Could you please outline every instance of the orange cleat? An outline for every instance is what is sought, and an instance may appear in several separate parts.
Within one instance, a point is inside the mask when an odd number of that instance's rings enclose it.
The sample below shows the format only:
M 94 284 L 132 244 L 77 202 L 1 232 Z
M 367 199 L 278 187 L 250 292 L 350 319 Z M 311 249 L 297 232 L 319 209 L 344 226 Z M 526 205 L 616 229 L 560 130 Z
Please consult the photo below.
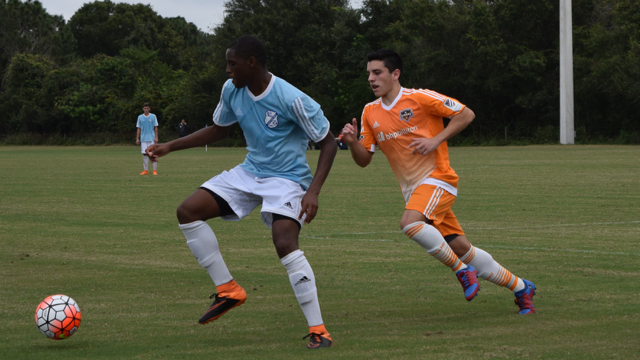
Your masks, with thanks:
M 316 326 L 310 327 L 310 333 L 302 339 L 310 338 L 310 342 L 307 346 L 308 349 L 315 349 L 320 348 L 331 347 L 333 343 L 329 333 L 327 331 L 323 324 Z
M 146 170 L 145 170 L 138 175 L 147 175 L 150 173 Z
M 240 306 L 245 303 L 247 296 L 245 290 L 232 280 L 231 282 L 217 287 L 219 293 L 213 294 L 210 298 L 215 298 L 215 299 L 211 306 L 199 320 L 199 323 L 203 325 L 209 322 L 216 320 L 233 308 Z
M 153 175 L 158 175 L 157 170 L 153 170 Z

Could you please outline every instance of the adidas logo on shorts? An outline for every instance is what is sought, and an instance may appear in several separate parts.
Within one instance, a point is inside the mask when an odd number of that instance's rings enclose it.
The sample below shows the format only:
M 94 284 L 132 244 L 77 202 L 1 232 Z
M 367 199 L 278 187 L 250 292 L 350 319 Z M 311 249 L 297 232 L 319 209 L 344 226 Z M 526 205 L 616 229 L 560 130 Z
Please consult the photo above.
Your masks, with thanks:
M 290 202 L 287 202 L 283 205 L 293 210 L 292 206 Z
M 310 282 L 311 280 L 305 276 L 304 276 L 297 282 L 296 282 L 294 286 L 301 284 L 301 283 Z

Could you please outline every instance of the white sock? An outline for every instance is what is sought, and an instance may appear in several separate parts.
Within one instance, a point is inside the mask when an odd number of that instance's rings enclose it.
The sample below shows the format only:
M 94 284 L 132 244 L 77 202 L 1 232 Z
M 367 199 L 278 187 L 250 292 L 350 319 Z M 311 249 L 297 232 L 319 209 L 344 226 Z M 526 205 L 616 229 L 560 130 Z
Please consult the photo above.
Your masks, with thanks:
M 148 167 L 149 157 L 147 155 L 143 155 L 143 169 L 146 171 L 148 171 Z
M 221 255 L 216 237 L 209 225 L 203 221 L 196 221 L 191 223 L 178 225 L 185 235 L 187 244 L 202 267 L 206 269 L 216 286 L 227 283 L 233 279 Z
M 476 268 L 478 272 L 478 276 L 495 284 L 506 287 L 515 292 L 522 290 L 525 286 L 522 280 L 503 267 L 493 259 L 491 255 L 485 251 L 472 245 L 470 250 L 461 258 L 462 261 Z
M 289 276 L 290 282 L 296 297 L 307 320 L 309 327 L 321 325 L 323 323 L 318 300 L 314 274 L 309 263 L 301 250 L 296 250 L 282 258 L 281 261 L 285 267 Z
M 450 268 L 455 272 L 468 268 L 457 256 L 449 246 L 439 231 L 434 227 L 424 222 L 419 221 L 408 225 L 403 229 L 404 233 L 421 246 L 431 255 Z
M 153 170 L 157 170 L 157 161 L 153 161 L 152 163 L 153 167 Z

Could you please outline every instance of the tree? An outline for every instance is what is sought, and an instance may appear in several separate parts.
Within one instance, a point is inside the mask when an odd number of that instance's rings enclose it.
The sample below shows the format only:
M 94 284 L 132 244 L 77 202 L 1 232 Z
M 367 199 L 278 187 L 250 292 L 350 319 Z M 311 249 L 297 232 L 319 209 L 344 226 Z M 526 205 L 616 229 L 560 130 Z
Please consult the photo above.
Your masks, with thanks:
M 0 70 L 4 70 L 9 62 L 16 54 L 24 53 L 48 56 L 67 62 L 73 58 L 75 49 L 75 42 L 62 16 L 53 16 L 48 14 L 39 1 L 27 0 L 23 3 L 19 0 L 0 0 Z

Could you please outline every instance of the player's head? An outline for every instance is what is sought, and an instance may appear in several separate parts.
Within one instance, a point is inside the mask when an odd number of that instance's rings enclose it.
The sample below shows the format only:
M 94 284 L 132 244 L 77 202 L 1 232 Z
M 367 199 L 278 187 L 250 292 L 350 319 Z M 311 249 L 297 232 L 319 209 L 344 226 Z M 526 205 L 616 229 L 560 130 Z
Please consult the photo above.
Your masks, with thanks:
M 384 96 L 395 87 L 399 86 L 399 78 L 403 70 L 402 59 L 396 52 L 386 49 L 381 49 L 374 52 L 367 54 L 367 68 L 368 80 L 376 96 L 380 97 Z
M 401 57 L 394 51 L 386 49 L 381 49 L 367 54 L 367 58 L 368 62 L 375 60 L 382 61 L 390 73 L 393 73 L 397 69 L 401 74 L 403 70 L 403 65 Z
M 256 75 L 258 71 L 266 70 L 267 66 L 266 46 L 256 37 L 251 35 L 245 35 L 235 40 L 229 45 L 226 53 L 227 63 L 226 71 L 232 79 L 234 84 L 238 89 L 247 85 L 252 77 Z
M 147 114 L 150 112 L 150 107 L 149 103 L 144 103 L 142 108 L 144 113 Z

